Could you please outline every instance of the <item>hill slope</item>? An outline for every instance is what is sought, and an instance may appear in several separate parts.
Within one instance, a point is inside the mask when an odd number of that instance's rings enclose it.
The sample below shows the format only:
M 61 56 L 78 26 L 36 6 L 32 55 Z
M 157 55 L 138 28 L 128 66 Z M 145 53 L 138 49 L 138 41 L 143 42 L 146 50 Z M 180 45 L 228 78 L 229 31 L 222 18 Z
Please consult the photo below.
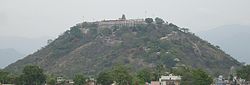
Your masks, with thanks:
M 189 32 L 184 32 L 179 29 L 182 29 L 173 24 L 164 24 L 160 25 L 154 24 L 146 24 L 124 25 L 113 25 L 101 26 L 97 23 L 89 23 L 85 22 L 72 27 L 63 34 L 56 39 L 50 44 L 46 46 L 40 50 L 14 63 L 4 69 L 14 72 L 20 72 L 22 68 L 26 65 L 31 64 L 35 64 L 40 66 L 44 68 L 48 73 L 52 73 L 56 75 L 62 75 L 71 76 L 77 73 L 84 73 L 88 75 L 93 75 L 103 70 L 108 69 L 112 66 L 117 63 L 126 65 L 131 66 L 133 70 L 137 70 L 141 68 L 148 67 L 153 67 L 159 64 L 163 64 L 169 68 L 176 66 L 184 66 L 198 68 L 202 68 L 212 73 L 217 72 L 221 73 L 225 72 L 230 69 L 231 66 L 238 66 L 241 64 L 239 62 L 219 49 Z
M 250 46 L 248 45 L 250 42 L 250 28 L 249 26 L 239 25 L 226 25 L 224 26 L 223 26 L 210 30 L 198 33 L 198 35 L 209 41 L 214 44 L 218 45 L 224 50 L 235 58 L 242 62 L 250 63 L 249 58 L 248 58 L 250 54 Z

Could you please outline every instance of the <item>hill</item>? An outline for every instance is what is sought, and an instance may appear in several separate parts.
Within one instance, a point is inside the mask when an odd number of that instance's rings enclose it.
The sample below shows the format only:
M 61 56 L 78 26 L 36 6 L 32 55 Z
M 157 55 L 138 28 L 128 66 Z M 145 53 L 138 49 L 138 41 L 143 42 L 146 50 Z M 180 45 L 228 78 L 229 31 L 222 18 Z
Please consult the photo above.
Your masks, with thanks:
M 250 26 L 238 25 L 234 24 L 236 25 L 228 25 L 217 27 L 217 28 L 206 31 L 205 31 L 198 33 L 198 35 L 212 43 L 216 45 L 218 45 L 224 50 L 238 60 L 242 62 L 250 63 L 249 58 L 248 58 L 250 54 L 250 46 L 248 45 L 250 42 Z
M 16 51 L 15 49 L 10 48 L 8 49 L 0 49 L 0 68 L 3 68 L 12 63 L 17 61 L 19 59 L 23 58 L 24 55 Z
M 152 19 L 146 19 L 147 24 L 143 19 L 135 19 L 127 20 L 124 18 L 117 20 L 109 20 L 94 22 L 88 22 L 80 23 L 72 27 L 48 45 L 44 47 L 40 50 L 12 64 L 5 68 L 5 70 L 20 73 L 21 69 L 26 65 L 33 64 L 38 65 L 45 69 L 47 73 L 52 73 L 56 75 L 60 75 L 71 76 L 78 73 L 84 73 L 88 75 L 94 75 L 103 70 L 110 69 L 113 65 L 117 64 L 121 64 L 129 66 L 135 71 L 141 68 L 150 68 L 154 67 L 159 64 L 163 64 L 168 68 L 183 66 L 185 67 L 202 68 L 211 73 L 224 73 L 228 71 L 233 66 L 238 66 L 241 64 L 239 62 L 216 47 L 194 35 L 193 33 L 188 32 L 188 29 L 179 27 L 171 23 L 163 23 L 161 19 L 157 19 L 156 22 L 151 23 Z

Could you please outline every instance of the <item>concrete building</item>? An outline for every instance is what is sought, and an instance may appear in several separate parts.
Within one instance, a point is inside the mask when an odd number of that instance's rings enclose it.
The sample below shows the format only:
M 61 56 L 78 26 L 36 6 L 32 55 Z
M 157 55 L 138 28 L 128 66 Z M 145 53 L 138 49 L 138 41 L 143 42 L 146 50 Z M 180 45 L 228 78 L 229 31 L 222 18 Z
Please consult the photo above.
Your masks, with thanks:
M 105 27 L 118 26 L 134 26 L 140 24 L 146 24 L 144 19 L 126 19 L 125 15 L 123 15 L 122 18 L 120 18 L 116 20 L 106 20 L 94 22 L 101 28 Z
M 229 81 L 231 80 L 226 80 L 221 74 L 219 77 L 214 79 L 214 83 L 211 85 L 250 85 L 249 83 L 250 83 L 250 82 L 246 81 L 245 79 L 241 79 L 241 78 L 234 77 L 233 80 Z
M 180 85 L 181 77 L 182 76 L 175 76 L 171 74 L 168 76 L 161 76 L 160 80 L 159 78 L 160 85 Z
M 62 77 L 57 77 L 56 81 L 57 83 L 61 83 L 65 82 L 65 79 Z
M 158 81 L 151 81 L 151 84 L 149 85 L 160 85 L 160 82 Z
M 217 79 L 216 77 L 215 85 L 226 85 L 226 82 L 222 75 L 220 75 Z
M 87 80 L 86 85 L 96 85 L 96 80 L 93 78 L 91 78 Z

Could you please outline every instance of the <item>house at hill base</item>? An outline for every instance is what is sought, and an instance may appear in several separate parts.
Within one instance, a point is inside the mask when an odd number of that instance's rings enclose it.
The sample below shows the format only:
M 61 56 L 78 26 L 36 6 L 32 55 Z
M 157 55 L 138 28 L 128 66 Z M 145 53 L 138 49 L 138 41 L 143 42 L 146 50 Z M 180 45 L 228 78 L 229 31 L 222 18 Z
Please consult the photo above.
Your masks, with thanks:
M 219 77 L 214 79 L 214 83 L 210 85 L 250 85 L 250 82 L 245 80 L 246 79 L 242 79 L 235 76 L 235 78 L 234 76 L 232 80 L 226 80 L 221 74 Z
M 160 80 L 159 78 L 160 85 L 180 85 L 181 77 L 182 76 L 174 76 L 173 74 L 169 74 L 169 76 L 161 76 Z
M 159 79 L 159 81 L 151 81 L 151 83 L 146 82 L 146 84 L 144 85 L 180 85 L 181 80 L 181 76 L 175 76 L 172 74 L 167 75 L 169 76 L 161 76 Z

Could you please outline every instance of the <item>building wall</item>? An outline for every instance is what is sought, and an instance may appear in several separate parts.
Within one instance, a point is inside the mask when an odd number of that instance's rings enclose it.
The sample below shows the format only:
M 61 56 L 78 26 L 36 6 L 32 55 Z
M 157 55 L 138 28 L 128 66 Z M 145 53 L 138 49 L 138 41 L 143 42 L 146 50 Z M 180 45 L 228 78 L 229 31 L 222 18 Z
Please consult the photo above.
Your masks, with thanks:
M 98 26 L 101 27 L 110 27 L 115 25 L 118 26 L 134 26 L 138 24 L 145 24 L 145 23 L 144 19 L 132 19 L 128 20 L 112 20 L 102 21 L 98 22 Z
M 161 83 L 160 81 L 161 85 L 180 85 L 180 81 L 170 80 L 166 81 L 161 81 Z

